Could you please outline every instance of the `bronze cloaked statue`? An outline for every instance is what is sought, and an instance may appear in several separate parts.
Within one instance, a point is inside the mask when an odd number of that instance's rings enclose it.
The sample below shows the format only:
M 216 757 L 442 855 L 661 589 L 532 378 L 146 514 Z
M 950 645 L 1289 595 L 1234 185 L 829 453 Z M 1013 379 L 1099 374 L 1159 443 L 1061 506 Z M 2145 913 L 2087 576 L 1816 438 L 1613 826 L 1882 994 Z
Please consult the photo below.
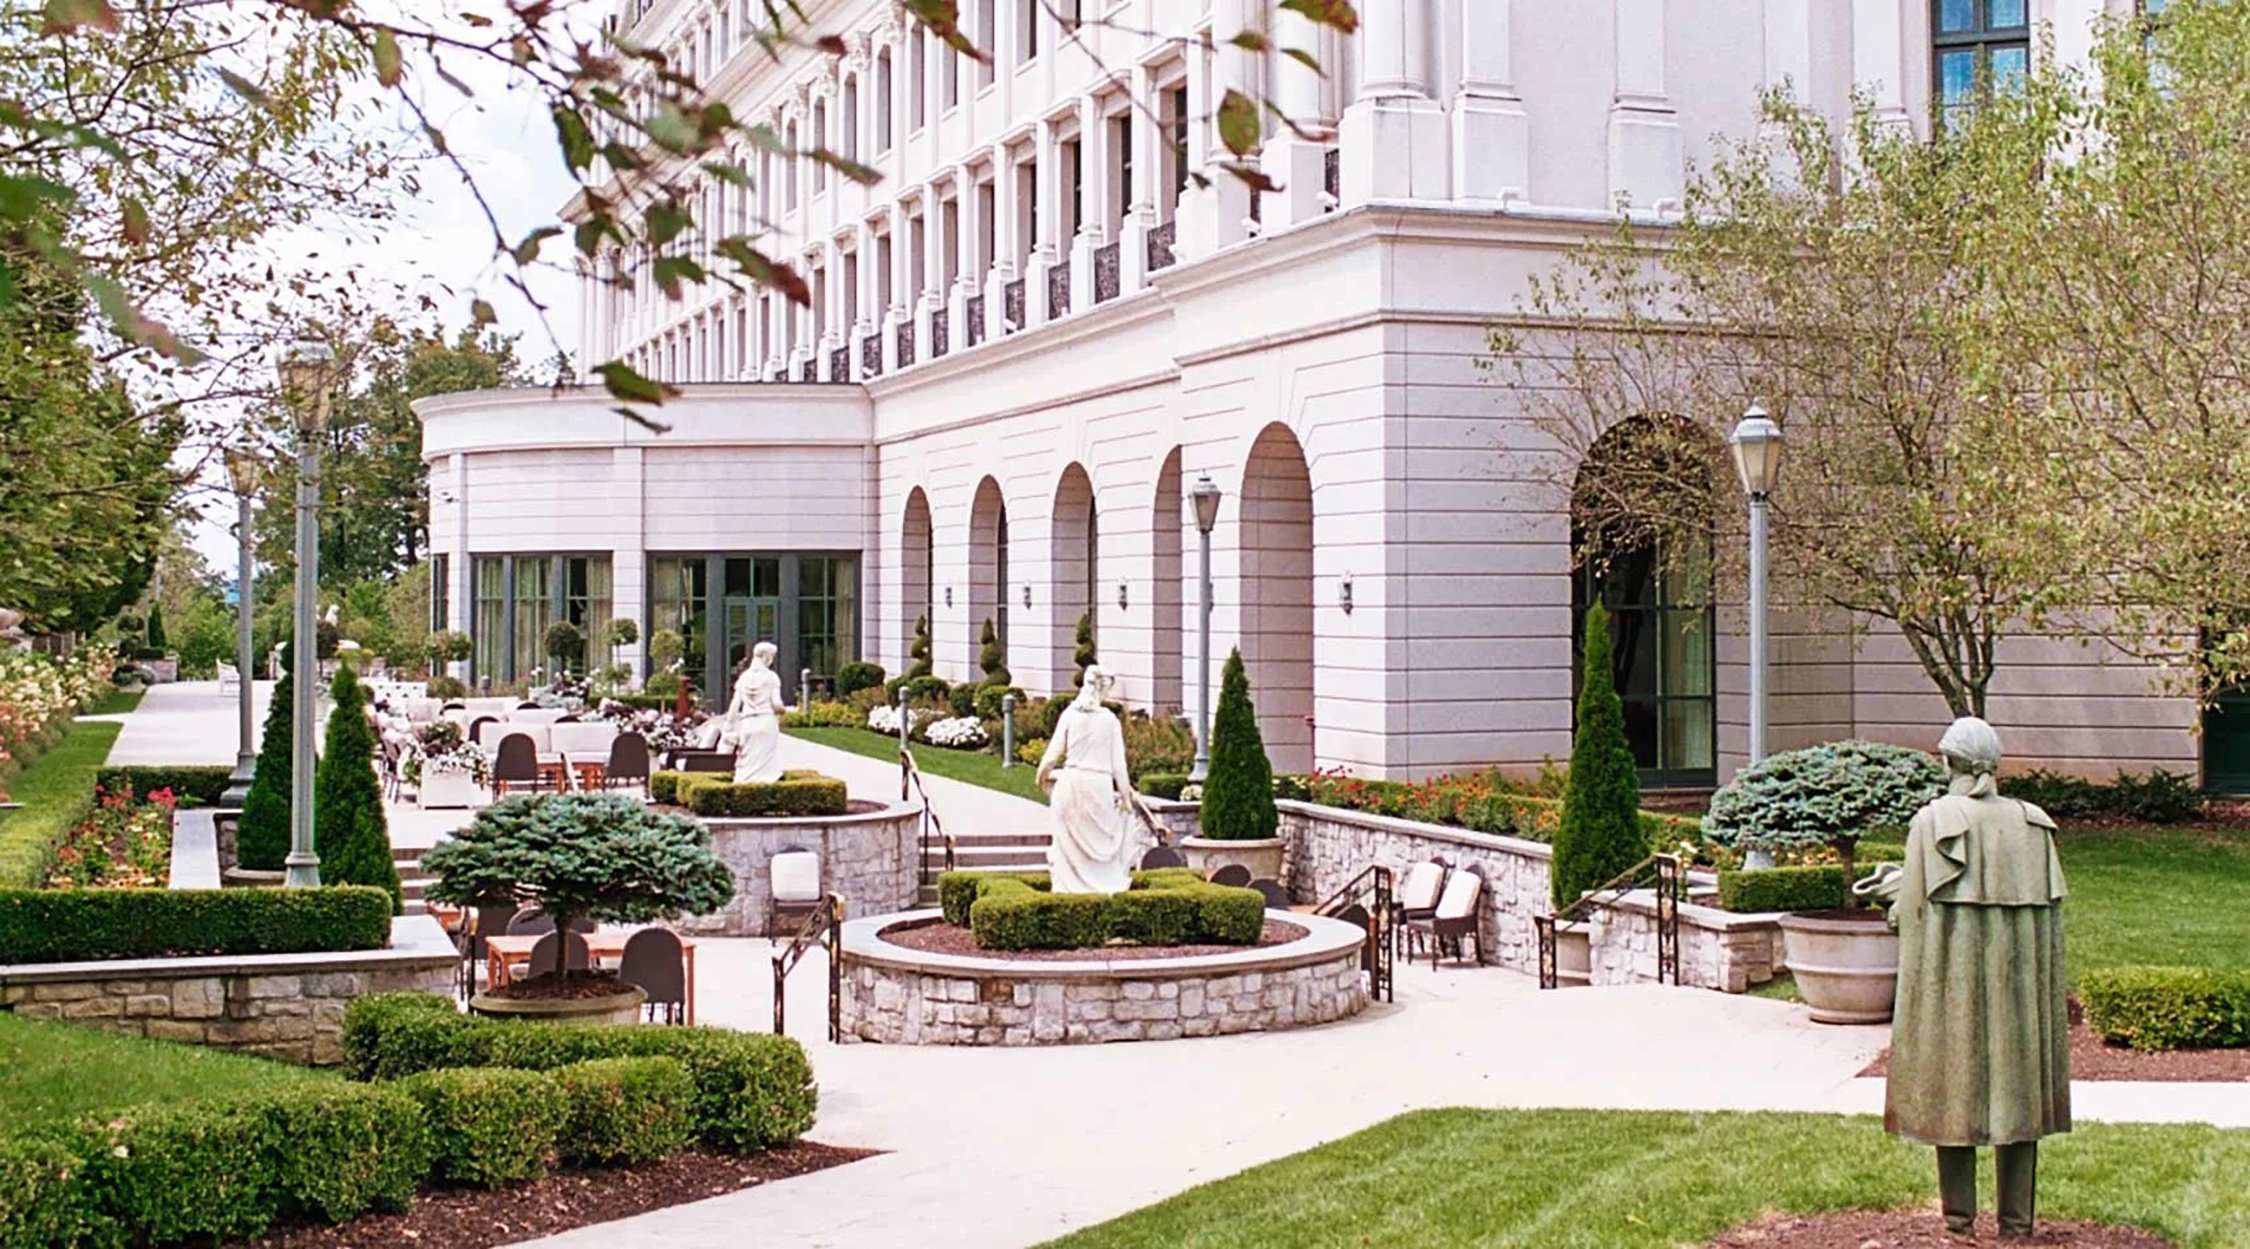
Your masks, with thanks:
M 1948 1230 L 1971 1235 L 1976 1211 L 1976 1148 L 1995 1147 L 2001 1237 L 2031 1236 L 2034 1220 L 2037 1140 L 2071 1129 L 2062 906 L 2065 887 L 2050 817 L 2036 806 L 1998 794 L 1994 777 L 2002 755 L 1998 735 L 1984 720 L 1964 717 L 1951 724 L 1938 745 L 1952 775 L 1947 792 L 1921 809 L 1911 822 L 1903 865 L 1886 865 L 1856 889 L 1890 902 L 1890 921 L 1900 934 L 1900 964 L 1885 1107 L 1886 1131 L 1936 1148 L 1941 1202 Z

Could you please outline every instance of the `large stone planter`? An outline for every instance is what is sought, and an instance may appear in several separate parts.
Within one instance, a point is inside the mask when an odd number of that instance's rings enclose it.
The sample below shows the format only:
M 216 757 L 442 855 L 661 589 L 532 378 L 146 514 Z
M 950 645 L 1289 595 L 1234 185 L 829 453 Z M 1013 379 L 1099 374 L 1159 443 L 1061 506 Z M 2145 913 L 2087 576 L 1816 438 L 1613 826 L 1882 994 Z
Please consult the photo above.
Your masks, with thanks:
M 1208 874 L 1218 868 L 1237 863 L 1249 870 L 1253 879 L 1281 879 L 1285 841 L 1281 838 L 1250 840 L 1223 840 L 1195 836 L 1180 839 L 1180 849 L 1189 866 Z
M 487 798 L 485 789 L 469 772 L 425 768 L 417 793 L 417 805 L 422 809 L 449 809 L 482 806 Z
M 1879 909 L 1860 912 L 1789 913 L 1778 920 L 1786 938 L 1787 964 L 1815 1022 L 1848 1024 L 1881 1023 L 1893 1017 L 1899 958 L 1899 940 Z
M 471 999 L 470 1010 L 484 1017 L 530 1022 L 580 1024 L 626 1024 L 638 1022 L 648 994 L 640 988 L 628 986 L 627 991 L 603 997 L 586 999 L 528 999 L 500 998 L 481 992 Z

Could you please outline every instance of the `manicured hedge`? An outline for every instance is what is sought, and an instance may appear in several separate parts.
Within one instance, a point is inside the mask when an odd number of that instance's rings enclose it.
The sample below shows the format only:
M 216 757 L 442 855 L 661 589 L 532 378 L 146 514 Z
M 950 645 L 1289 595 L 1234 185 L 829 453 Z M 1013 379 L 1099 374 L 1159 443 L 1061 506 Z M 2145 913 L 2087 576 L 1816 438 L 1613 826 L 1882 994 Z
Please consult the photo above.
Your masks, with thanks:
M 2122 774 L 2107 782 L 2095 782 L 2081 777 L 2036 770 L 2003 778 L 1999 784 L 2003 794 L 2035 804 L 2055 817 L 2065 819 L 2101 819 L 2163 824 L 2190 821 L 2202 813 L 2202 797 L 2192 776 L 2155 769 L 2144 775 Z
M 343 1038 L 347 1070 L 358 1079 L 391 1079 L 441 1067 L 505 1067 L 545 1071 L 597 1058 L 668 1056 L 681 1061 L 696 1088 L 692 1125 L 697 1139 L 707 1147 L 742 1153 L 789 1143 L 810 1128 L 818 1098 L 808 1059 L 795 1039 L 712 1028 L 657 1028 L 633 1025 L 529 1025 L 462 1016 L 442 995 L 378 994 L 357 999 L 347 1008 Z
M 649 788 L 650 796 L 653 802 L 664 805 L 681 805 L 678 791 L 681 785 L 690 781 L 714 780 L 725 781 L 729 774 L 717 772 L 658 771 L 651 774 Z
M 216 805 L 231 781 L 232 769 L 224 765 L 113 765 L 100 768 L 95 777 L 96 788 L 105 793 L 114 793 L 129 787 L 134 794 L 143 796 L 168 788 L 183 806 Z
M 122 727 L 116 722 L 87 721 L 69 724 L 51 746 L 8 781 L 6 788 L 22 809 L 0 814 L 0 888 L 33 889 L 44 883 L 57 842 L 91 812 L 94 802 L 94 778 Z
M 75 1125 L 40 1128 L 28 1137 L 0 1145 L 0 1244 L 149 1244 L 194 1238 L 230 1241 L 258 1236 L 279 1218 L 306 1216 L 338 1222 L 375 1209 L 402 1210 L 429 1169 L 431 1144 L 425 1115 L 413 1098 L 394 1088 L 324 1083 L 235 1101 L 146 1107 Z
M 1730 912 L 1826 911 L 1844 906 L 1848 895 L 1844 872 L 1839 865 L 1811 865 L 1752 870 L 1721 870 L 1718 875 L 1719 906 Z
M 0 964 L 70 962 L 183 955 L 240 955 L 382 948 L 390 933 L 391 898 L 379 888 L 328 887 L 317 889 L 158 890 L 154 889 L 0 890 Z
M 1013 950 L 1090 948 L 1121 939 L 1148 945 L 1255 943 L 1263 929 L 1265 899 L 1254 890 L 1211 885 L 1190 869 L 1172 868 L 1134 873 L 1132 889 L 1116 895 L 1051 893 L 1046 874 L 948 872 L 939 878 L 940 902 L 950 921 L 969 927 L 984 948 Z
M 2083 973 L 2077 991 L 2089 1025 L 2109 1042 L 2140 1050 L 2250 1047 L 2250 972 L 2178 967 L 2125 966 Z
M 834 816 L 844 814 L 849 806 L 845 782 L 811 771 L 784 772 L 782 780 L 768 783 L 733 783 L 720 777 L 699 775 L 676 786 L 677 803 L 698 815 L 712 817 Z
M 443 1182 L 490 1189 L 544 1178 L 557 1153 L 557 1139 L 570 1110 L 553 1080 L 542 1072 L 498 1068 L 461 1068 L 425 1071 L 399 1081 L 393 1086 L 417 1100 L 429 1121 L 433 1142 L 433 1179 Z
M 567 1108 L 567 1123 L 557 1139 L 563 1160 L 574 1164 L 613 1165 L 651 1161 L 685 1149 L 691 1140 L 697 1089 L 684 1064 L 669 1056 L 596 1058 L 556 1068 L 551 1077 Z
M 1191 781 L 1185 773 L 1152 773 L 1143 775 L 1137 783 L 1137 788 L 1143 795 L 1170 800 L 1177 800 L 1181 792 Z M 1279 782 L 1281 778 L 1277 778 L 1277 797 L 1281 796 Z

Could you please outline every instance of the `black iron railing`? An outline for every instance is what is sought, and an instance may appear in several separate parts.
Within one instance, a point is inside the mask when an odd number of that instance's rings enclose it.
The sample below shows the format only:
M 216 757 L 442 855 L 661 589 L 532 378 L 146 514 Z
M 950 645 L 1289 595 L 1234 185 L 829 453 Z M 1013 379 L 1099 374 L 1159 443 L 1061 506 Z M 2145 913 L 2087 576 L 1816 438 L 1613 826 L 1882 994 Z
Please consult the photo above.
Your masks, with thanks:
M 957 850 L 955 839 L 944 831 L 927 792 L 923 777 L 909 749 L 902 746 L 900 751 L 901 763 L 901 802 L 919 797 L 922 809 L 920 842 L 921 856 L 919 882 L 926 887 L 934 884 L 936 875 L 930 868 L 933 851 L 942 851 L 942 871 L 951 872 L 956 868 Z
M 872 379 L 882 374 L 882 357 L 880 333 L 874 333 L 863 337 L 861 341 L 861 365 L 863 377 Z
M 829 362 L 829 381 L 833 383 L 850 381 L 850 354 L 848 346 L 839 346 L 831 350 Z
M 799 381 L 806 383 L 814 383 L 818 381 L 817 371 L 818 363 L 816 358 L 809 357 L 801 363 Z
M 1315 913 L 1332 918 L 1356 905 L 1366 912 L 1367 943 L 1364 949 L 1363 968 L 1368 975 L 1370 996 L 1376 1000 L 1396 1001 L 1393 969 L 1399 932 L 1403 926 L 1403 913 L 1395 897 L 1393 871 L 1385 865 L 1370 866 L 1322 901 L 1315 909 Z
M 1071 261 L 1066 257 L 1059 261 L 1055 267 L 1049 270 L 1047 277 L 1048 319 L 1053 320 L 1068 315 L 1071 310 Z
M 1331 200 L 1325 211 L 1333 211 L 1340 199 L 1340 148 L 1330 147 L 1324 153 L 1324 188 Z
M 950 348 L 949 337 L 949 311 L 941 306 L 932 310 L 930 319 L 932 359 L 941 358 L 947 354 Z
M 1557 926 L 1579 924 L 1595 910 L 1611 907 L 1632 891 L 1654 886 L 1657 924 L 1657 983 L 1679 984 L 1679 908 L 1684 867 L 1676 856 L 1660 854 L 1650 856 L 1601 886 L 1551 914 L 1534 917 L 1537 938 L 1540 988 L 1547 989 L 1558 987 Z
M 1018 278 L 1005 284 L 1003 291 L 1003 316 L 1005 332 L 1014 333 L 1024 328 L 1026 323 L 1026 279 Z
M 823 899 L 788 945 L 773 955 L 773 1030 L 776 1035 L 785 1035 L 786 1015 L 786 982 L 807 951 L 815 945 L 824 946 L 827 954 L 828 1006 L 828 1040 L 832 1043 L 840 1042 L 841 976 L 840 943 L 845 911 L 842 896 L 829 892 Z
M 986 297 L 982 294 L 968 296 L 965 302 L 965 346 L 974 348 L 985 340 L 986 320 Z
M 1095 249 L 1093 254 L 1094 302 L 1098 304 L 1117 298 L 1121 288 L 1120 243 L 1110 243 Z
M 1165 222 L 1152 229 L 1147 237 L 1147 270 L 1152 273 L 1168 267 L 1175 263 L 1174 246 L 1176 238 L 1176 222 Z
M 898 325 L 896 332 L 896 350 L 898 366 L 903 369 L 915 365 L 914 328 L 911 319 Z

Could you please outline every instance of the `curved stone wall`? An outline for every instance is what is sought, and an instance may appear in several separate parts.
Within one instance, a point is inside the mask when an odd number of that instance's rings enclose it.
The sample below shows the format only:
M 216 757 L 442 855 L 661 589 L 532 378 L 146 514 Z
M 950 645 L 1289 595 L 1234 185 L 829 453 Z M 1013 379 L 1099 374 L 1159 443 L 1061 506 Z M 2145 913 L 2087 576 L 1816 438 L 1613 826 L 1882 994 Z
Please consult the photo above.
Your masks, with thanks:
M 847 915 L 896 912 L 914 905 L 919 885 L 921 810 L 918 804 L 891 804 L 878 811 L 830 817 L 734 818 L 694 817 L 711 832 L 713 852 L 736 874 L 735 898 L 718 912 L 687 918 L 674 927 L 690 935 L 768 936 L 769 862 L 775 854 L 789 850 L 814 850 L 821 855 L 823 889 L 843 896 Z
M 1292 913 L 1282 917 L 1307 929 L 1307 936 L 1286 944 L 1212 955 L 1167 958 L 1037 961 L 927 953 L 892 944 L 880 932 L 897 924 L 936 920 L 938 911 L 873 916 L 847 922 L 843 935 L 842 1028 L 844 1040 L 902 1044 L 1016 1046 L 1173 1039 L 1310 1026 L 1356 1015 L 1369 1000 L 1360 963 L 1365 932 L 1349 923 Z

